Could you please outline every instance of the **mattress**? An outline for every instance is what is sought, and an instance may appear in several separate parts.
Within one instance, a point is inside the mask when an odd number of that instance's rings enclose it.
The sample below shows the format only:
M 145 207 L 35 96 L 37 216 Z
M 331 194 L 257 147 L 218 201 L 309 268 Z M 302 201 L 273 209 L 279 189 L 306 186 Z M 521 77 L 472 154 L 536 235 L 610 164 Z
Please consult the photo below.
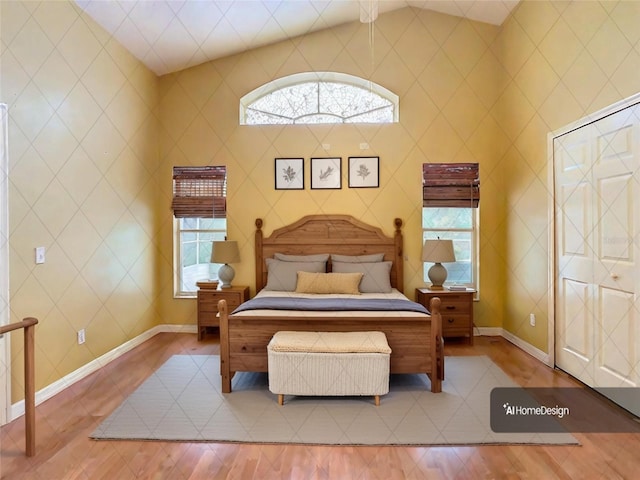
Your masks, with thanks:
M 239 312 L 232 314 L 236 317 L 249 316 L 277 316 L 281 317 L 292 316 L 310 316 L 327 317 L 327 311 L 306 311 L 302 312 L 293 310 L 279 310 L 259 309 Z M 388 316 L 396 318 L 406 317 L 411 318 L 420 317 L 424 317 L 424 313 L 405 311 L 343 311 L 339 312 L 331 312 L 334 316 L 380 317 Z M 359 295 L 342 294 L 330 296 L 337 298 L 362 299 L 368 298 L 373 299 L 398 299 L 409 300 L 406 296 L 396 289 L 392 289 L 391 293 L 363 293 Z M 297 298 L 316 298 L 327 297 L 327 295 L 315 294 L 305 294 L 286 291 L 261 290 L 255 297 L 271 296 L 275 296 Z

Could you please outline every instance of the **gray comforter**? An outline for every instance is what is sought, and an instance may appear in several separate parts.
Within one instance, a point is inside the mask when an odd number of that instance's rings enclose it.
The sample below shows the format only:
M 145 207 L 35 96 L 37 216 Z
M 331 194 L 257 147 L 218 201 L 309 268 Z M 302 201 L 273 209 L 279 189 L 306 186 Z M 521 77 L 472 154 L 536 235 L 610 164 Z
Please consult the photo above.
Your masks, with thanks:
M 370 299 L 336 298 L 332 297 L 324 298 L 267 297 L 258 297 L 245 302 L 235 309 L 232 313 L 237 313 L 242 311 L 264 309 L 287 310 L 316 311 L 408 311 L 429 314 L 428 310 L 421 304 L 409 300 L 399 299 Z

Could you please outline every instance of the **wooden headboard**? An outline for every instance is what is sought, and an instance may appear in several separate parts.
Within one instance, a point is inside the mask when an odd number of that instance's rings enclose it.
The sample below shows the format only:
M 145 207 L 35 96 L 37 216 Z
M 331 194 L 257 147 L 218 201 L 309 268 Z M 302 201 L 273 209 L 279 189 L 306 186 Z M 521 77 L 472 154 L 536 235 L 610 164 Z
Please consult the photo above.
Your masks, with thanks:
M 306 255 L 323 253 L 349 255 L 358 255 L 384 253 L 384 260 L 392 260 L 391 277 L 391 285 L 403 293 L 403 253 L 402 220 L 397 218 L 394 221 L 395 229 L 393 237 L 386 236 L 381 229 L 362 222 L 349 215 L 309 215 L 291 224 L 274 230 L 270 236 L 266 237 L 262 233 L 263 219 L 256 219 L 255 248 L 256 276 L 256 291 L 260 291 L 267 284 L 267 270 L 265 259 L 272 258 L 275 253 L 298 255 Z

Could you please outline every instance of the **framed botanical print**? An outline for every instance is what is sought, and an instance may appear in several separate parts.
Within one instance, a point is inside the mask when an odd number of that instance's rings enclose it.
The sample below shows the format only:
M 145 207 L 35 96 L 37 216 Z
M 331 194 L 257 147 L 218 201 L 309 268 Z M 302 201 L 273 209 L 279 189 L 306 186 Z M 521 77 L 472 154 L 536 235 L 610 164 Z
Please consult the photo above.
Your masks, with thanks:
M 342 179 L 341 165 L 342 157 L 331 157 L 329 158 L 311 158 L 311 189 L 341 189 L 341 177 Z
M 349 157 L 348 177 L 349 187 L 352 188 L 375 188 L 379 187 L 379 157 Z
M 304 189 L 304 158 L 275 158 L 275 189 L 278 190 L 282 189 L 295 190 L 299 190 Z

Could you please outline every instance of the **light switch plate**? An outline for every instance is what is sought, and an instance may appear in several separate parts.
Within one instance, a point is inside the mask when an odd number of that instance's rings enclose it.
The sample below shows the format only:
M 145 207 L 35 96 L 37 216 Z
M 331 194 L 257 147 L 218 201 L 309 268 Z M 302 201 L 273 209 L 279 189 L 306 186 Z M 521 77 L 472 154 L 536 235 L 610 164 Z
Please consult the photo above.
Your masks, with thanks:
M 36 247 L 35 252 L 35 263 L 37 264 L 41 264 L 45 263 L 45 247 Z

